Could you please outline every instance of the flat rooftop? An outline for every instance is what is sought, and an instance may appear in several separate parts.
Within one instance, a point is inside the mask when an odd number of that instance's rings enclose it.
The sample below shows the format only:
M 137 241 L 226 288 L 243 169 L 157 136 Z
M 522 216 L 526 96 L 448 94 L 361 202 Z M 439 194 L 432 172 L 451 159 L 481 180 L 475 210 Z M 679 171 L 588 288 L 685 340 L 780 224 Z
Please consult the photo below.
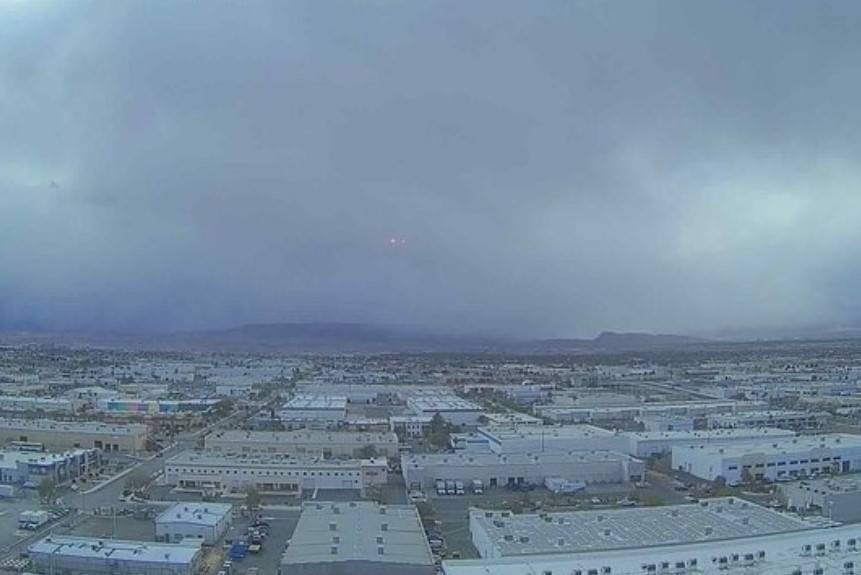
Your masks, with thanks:
M 441 412 L 464 411 L 482 411 L 483 409 L 480 405 L 454 395 L 429 395 L 431 394 L 412 397 L 408 399 L 408 405 L 414 410 L 426 412 L 436 411 Z
M 158 515 L 155 520 L 156 524 L 163 523 L 179 523 L 192 524 L 206 526 L 215 526 L 226 516 L 232 512 L 232 505 L 223 503 L 205 503 L 181 502 L 173 505 Z
M 4 450 L 0 451 L 0 468 L 15 468 L 20 463 L 26 463 L 36 465 L 50 465 L 64 462 L 71 457 L 83 455 L 95 450 L 81 449 L 76 449 L 63 452 L 33 452 L 13 450 Z
M 343 444 L 364 445 L 378 443 L 398 443 L 397 435 L 393 432 L 365 432 L 310 430 L 304 429 L 292 431 L 252 431 L 230 430 L 215 432 L 207 436 L 206 441 L 241 443 L 282 443 L 299 444 L 303 443 L 326 444 Z
M 58 563 L 64 557 L 83 558 L 100 561 L 149 562 L 182 565 L 191 563 L 200 550 L 200 544 L 191 540 L 187 543 L 172 544 L 152 542 L 117 540 L 105 538 L 96 538 L 50 535 L 29 546 L 29 552 L 47 554 L 57 558 Z
M 402 456 L 402 465 L 419 467 L 431 465 L 482 466 L 517 465 L 535 465 L 565 463 L 637 460 L 632 456 L 620 452 L 599 450 L 591 451 L 571 451 L 565 452 L 557 450 L 552 452 L 536 453 L 515 453 L 507 454 L 485 453 L 461 453 L 415 454 Z
M 737 498 L 716 498 L 693 504 L 653 507 L 516 515 L 506 512 L 470 509 L 470 518 L 488 534 L 488 538 L 501 550 L 503 556 L 580 552 L 643 547 L 744 538 L 811 529 L 811 524 L 798 519 Z
M 282 409 L 291 410 L 323 410 L 346 409 L 347 403 L 347 396 L 315 394 L 300 394 L 292 398 L 282 406 Z
M 755 441 L 733 444 L 696 447 L 697 452 L 712 455 L 721 455 L 725 457 L 740 457 L 748 455 L 775 455 L 802 452 L 818 449 L 861 448 L 861 435 L 843 434 L 827 434 L 811 436 L 800 436 L 781 439 L 777 441 Z
M 827 548 L 834 539 L 841 539 L 844 544 L 851 539 L 857 539 L 857 525 L 848 525 L 824 529 L 814 528 L 793 532 L 760 536 L 732 541 L 714 541 L 612 550 L 510 556 L 497 559 L 445 560 L 443 564 L 446 575 L 525 575 L 570 574 L 579 571 L 584 574 L 593 569 L 600 573 L 603 566 L 612 566 L 612 573 L 637 574 L 644 573 L 643 564 L 655 564 L 659 574 L 661 562 L 668 562 L 671 566 L 680 561 L 686 564 L 693 556 L 699 559 L 697 573 L 709 575 L 719 574 L 734 575 L 786 575 L 801 567 L 804 574 L 814 573 L 814 568 L 821 568 L 826 575 L 844 572 L 844 561 L 854 560 L 857 566 L 861 554 L 856 551 L 819 555 L 801 556 L 800 551 L 804 545 L 813 544 Z M 738 551 L 749 553 L 765 552 L 766 558 L 750 567 L 745 567 L 743 562 L 733 563 L 733 554 Z M 714 558 L 726 558 L 730 569 L 724 569 L 719 563 L 713 562 Z
M 784 485 L 791 487 L 802 487 L 825 494 L 830 494 L 849 493 L 861 491 L 861 474 L 851 474 L 819 479 L 808 479 L 789 483 Z
M 687 431 L 682 430 L 668 431 L 623 432 L 623 435 L 644 441 L 653 440 L 668 440 L 691 441 L 695 442 L 702 441 L 706 442 L 711 441 L 756 438 L 789 438 L 797 436 L 794 431 L 767 427 L 763 428 L 699 430 Z
M 250 454 L 228 453 L 224 454 L 205 452 L 198 452 L 190 450 L 179 453 L 166 461 L 166 465 L 195 465 L 215 467 L 235 467 L 239 466 L 249 468 L 296 467 L 351 468 L 361 465 L 375 463 L 385 466 L 387 462 L 386 457 L 379 457 L 367 460 L 353 459 L 325 459 L 315 456 L 292 456 L 281 454 Z
M 54 431 L 61 433 L 85 433 L 109 435 L 140 435 L 148 433 L 146 425 L 138 424 L 111 424 L 98 422 L 78 421 L 73 422 L 67 421 L 59 421 L 46 419 L 28 420 L 0 418 L 0 429 L 15 430 Z
M 612 437 L 616 433 L 599 427 L 585 424 L 577 424 L 575 425 L 553 426 L 544 426 L 540 425 L 519 427 L 515 428 L 508 426 L 492 426 L 480 427 L 478 431 L 492 440 L 500 442 L 521 439 L 580 439 L 598 437 Z
M 355 502 L 321 503 L 306 502 L 293 535 L 292 540 L 283 557 L 281 565 L 359 561 L 432 566 L 433 560 L 417 510 L 413 505 L 382 505 L 366 501 Z

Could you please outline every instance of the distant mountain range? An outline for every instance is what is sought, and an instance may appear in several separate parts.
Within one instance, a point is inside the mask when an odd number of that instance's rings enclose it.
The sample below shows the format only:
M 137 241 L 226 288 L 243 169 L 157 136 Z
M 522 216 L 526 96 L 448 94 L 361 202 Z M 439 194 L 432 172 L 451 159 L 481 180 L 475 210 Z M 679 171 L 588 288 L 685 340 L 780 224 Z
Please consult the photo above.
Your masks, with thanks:
M 707 339 L 675 335 L 658 335 L 643 333 L 624 333 L 604 332 L 594 339 L 522 339 L 475 335 L 438 334 L 417 328 L 386 325 L 354 323 L 277 323 L 273 324 L 252 324 L 229 329 L 148 334 L 86 332 L 0 334 L 0 343 L 50 343 L 63 345 L 177 351 L 268 353 L 430 353 L 438 352 L 553 354 L 599 353 L 643 350 L 666 349 L 708 343 Z

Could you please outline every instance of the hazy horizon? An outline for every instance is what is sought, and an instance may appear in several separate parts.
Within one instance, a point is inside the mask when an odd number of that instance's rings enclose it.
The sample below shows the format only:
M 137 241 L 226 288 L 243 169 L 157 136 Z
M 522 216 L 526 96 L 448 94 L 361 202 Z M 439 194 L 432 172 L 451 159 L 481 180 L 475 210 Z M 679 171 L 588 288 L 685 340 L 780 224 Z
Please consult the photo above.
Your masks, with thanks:
M 701 334 L 725 331 L 860 325 L 861 171 L 861 73 L 861 5 L 848 2 L 663 2 L 361 2 L 144 3 L 0 1 L 0 330 L 178 331 L 285 322 L 349 322 L 419 326 L 436 332 L 475 332 L 534 337 L 593 337 L 602 331 Z

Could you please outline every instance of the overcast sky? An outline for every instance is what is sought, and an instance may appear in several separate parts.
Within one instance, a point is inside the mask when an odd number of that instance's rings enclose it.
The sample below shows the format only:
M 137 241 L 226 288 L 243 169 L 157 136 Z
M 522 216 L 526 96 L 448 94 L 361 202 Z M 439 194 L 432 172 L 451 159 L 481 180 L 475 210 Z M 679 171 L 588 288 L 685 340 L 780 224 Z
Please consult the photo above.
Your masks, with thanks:
M 690 333 L 729 328 L 858 323 L 861 308 L 861 3 L 806 1 L 372 2 L 0 1 L 0 329 L 190 329 L 276 321 L 368 321 L 546 336 L 585 336 L 607 329 Z

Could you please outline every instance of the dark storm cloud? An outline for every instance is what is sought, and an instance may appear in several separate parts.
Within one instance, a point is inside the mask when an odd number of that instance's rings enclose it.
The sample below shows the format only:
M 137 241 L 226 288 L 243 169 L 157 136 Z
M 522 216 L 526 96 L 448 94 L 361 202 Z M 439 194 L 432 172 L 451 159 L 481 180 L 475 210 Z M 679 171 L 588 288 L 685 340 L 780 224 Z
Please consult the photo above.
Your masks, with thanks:
M 858 318 L 861 195 L 859 188 L 861 9 L 852 2 L 439 2 L 137 2 L 0 2 L 0 323 L 7 327 L 188 328 L 283 320 L 377 321 L 551 335 L 587 335 L 601 329 L 691 330 L 850 321 Z

